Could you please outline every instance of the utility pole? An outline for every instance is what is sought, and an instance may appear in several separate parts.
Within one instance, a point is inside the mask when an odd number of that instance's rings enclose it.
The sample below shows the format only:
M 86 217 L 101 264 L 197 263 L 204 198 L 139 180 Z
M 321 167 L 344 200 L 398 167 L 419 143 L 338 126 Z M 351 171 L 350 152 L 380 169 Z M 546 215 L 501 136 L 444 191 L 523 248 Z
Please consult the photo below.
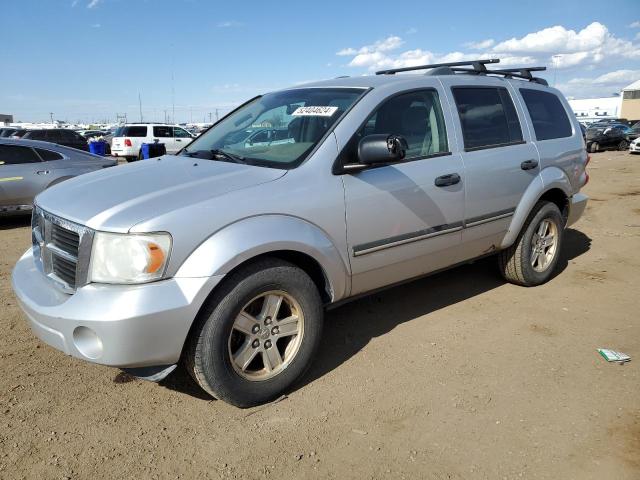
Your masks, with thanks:
M 143 122 L 142 107 L 140 91 L 138 95 L 139 99 L 139 107 L 140 121 L 141 123 Z
M 219 118 L 218 108 L 215 109 L 216 122 L 218 122 Z
M 48 113 L 50 114 L 50 119 L 52 125 L 54 123 L 53 118 L 54 113 L 52 112 Z
M 212 112 L 209 112 L 209 121 L 211 124 L 212 118 Z
M 562 57 L 562 55 L 558 54 L 552 56 L 553 60 L 554 68 L 554 78 L 553 85 L 555 88 L 557 81 L 557 69 L 560 57 L 561 59 Z
M 167 123 L 167 109 L 164 109 L 164 122 Z

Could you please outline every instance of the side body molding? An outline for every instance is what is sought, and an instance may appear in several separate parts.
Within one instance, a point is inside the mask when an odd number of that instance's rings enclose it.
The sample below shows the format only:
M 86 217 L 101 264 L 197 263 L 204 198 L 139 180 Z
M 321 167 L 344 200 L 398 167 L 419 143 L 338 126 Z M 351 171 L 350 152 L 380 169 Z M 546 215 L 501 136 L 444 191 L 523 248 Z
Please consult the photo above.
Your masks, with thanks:
M 298 217 L 279 214 L 270 214 L 246 218 L 225 227 L 215 233 L 196 248 L 178 270 L 175 277 L 206 277 L 226 274 L 245 261 L 260 255 L 275 251 L 288 250 L 306 254 L 316 260 L 322 268 L 330 290 L 328 293 L 333 301 L 340 300 L 349 294 L 350 285 L 348 269 L 338 250 L 325 232 L 318 227 Z
M 568 178 L 564 171 L 557 167 L 554 166 L 543 169 L 530 184 L 521 199 L 514 213 L 511 223 L 505 236 L 500 246 L 502 248 L 506 248 L 512 245 L 515 241 L 532 209 L 545 192 L 556 188 L 562 190 L 569 199 L 572 195 L 572 188 Z

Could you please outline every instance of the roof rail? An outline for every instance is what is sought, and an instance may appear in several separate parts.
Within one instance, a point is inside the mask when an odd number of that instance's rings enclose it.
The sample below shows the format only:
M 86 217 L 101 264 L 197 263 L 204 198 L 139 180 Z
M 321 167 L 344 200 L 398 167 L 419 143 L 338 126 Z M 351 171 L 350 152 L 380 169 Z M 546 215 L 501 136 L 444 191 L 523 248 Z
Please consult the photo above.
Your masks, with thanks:
M 533 71 L 545 71 L 547 67 L 527 67 L 503 69 L 491 70 L 487 70 L 483 72 L 479 72 L 474 69 L 454 68 L 454 72 L 459 72 L 475 74 L 481 73 L 487 75 L 500 75 L 506 78 L 518 78 L 541 84 L 547 86 L 548 82 L 544 79 L 538 77 L 534 77 L 531 73 Z
M 376 75 L 392 75 L 401 72 L 421 70 L 442 67 L 451 67 L 472 66 L 474 71 L 479 73 L 488 71 L 485 66 L 487 64 L 499 63 L 500 59 L 482 59 L 480 60 L 476 60 L 455 62 L 443 63 L 401 68 L 383 70 L 376 72 Z

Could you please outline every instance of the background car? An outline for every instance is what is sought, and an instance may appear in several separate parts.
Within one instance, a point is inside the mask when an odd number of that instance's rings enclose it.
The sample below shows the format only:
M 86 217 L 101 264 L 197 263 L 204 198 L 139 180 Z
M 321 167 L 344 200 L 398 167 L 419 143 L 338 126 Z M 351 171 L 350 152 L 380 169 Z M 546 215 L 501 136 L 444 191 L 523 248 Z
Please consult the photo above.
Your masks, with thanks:
M 632 130 L 628 125 L 618 124 L 610 124 L 598 123 L 590 126 L 586 132 L 586 142 L 587 150 L 591 152 L 596 152 L 602 150 L 628 150 L 630 142 L 629 134 Z
M 7 138 L 22 138 L 22 136 L 29 130 L 23 129 L 17 129 L 17 130 L 10 134 Z
M 7 138 L 12 136 L 14 132 L 15 132 L 19 129 L 18 128 L 12 127 L 2 127 L 4 128 L 0 128 L 0 138 Z
M 45 141 L 81 150 L 88 151 L 88 144 L 86 139 L 75 131 L 68 129 L 37 129 L 35 130 L 29 130 L 21 137 L 24 139 Z
M 36 195 L 50 186 L 79 175 L 104 168 L 115 166 L 117 161 L 101 157 L 75 149 L 46 142 L 30 140 L 21 140 L 2 138 L 0 142 L 0 215 L 30 212 L 33 200 Z
M 88 140 L 92 138 L 99 137 L 106 135 L 106 132 L 99 130 L 86 130 L 77 132 L 78 133 Z
M 118 128 L 114 134 L 111 146 L 111 151 L 114 156 L 124 157 L 128 160 L 138 159 L 142 158 L 141 148 L 143 143 L 152 143 L 156 142 L 163 143 L 168 154 L 172 154 L 177 152 L 192 142 L 194 137 L 185 129 L 179 126 L 164 124 L 140 123 L 142 124 L 128 124 Z

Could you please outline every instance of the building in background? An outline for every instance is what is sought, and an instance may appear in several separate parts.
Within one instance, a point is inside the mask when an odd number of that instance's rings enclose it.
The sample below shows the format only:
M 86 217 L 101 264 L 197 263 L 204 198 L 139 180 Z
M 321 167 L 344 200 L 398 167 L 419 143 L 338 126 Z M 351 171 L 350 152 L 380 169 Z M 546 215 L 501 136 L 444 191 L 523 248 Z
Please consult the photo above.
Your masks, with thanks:
M 569 103 L 577 118 L 581 123 L 588 124 L 607 119 L 611 119 L 625 117 L 621 113 L 621 106 L 622 100 L 620 96 L 586 99 L 570 99 Z
M 13 122 L 13 117 L 12 115 L 4 114 L 0 114 L 0 126 L 7 126 Z
M 640 79 L 623 89 L 622 96 L 621 117 L 633 121 L 640 121 Z

